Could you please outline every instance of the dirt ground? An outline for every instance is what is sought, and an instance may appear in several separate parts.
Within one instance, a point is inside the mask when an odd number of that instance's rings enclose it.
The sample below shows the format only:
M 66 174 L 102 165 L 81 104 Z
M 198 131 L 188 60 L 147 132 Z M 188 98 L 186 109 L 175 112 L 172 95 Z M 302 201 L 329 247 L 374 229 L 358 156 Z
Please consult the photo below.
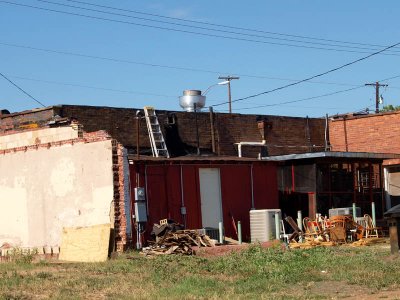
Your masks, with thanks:
M 327 297 L 330 299 L 357 299 L 361 300 L 384 299 L 400 299 L 400 290 L 384 290 L 378 291 L 361 286 L 353 285 L 344 282 L 330 281 L 324 281 L 320 282 L 309 282 L 305 288 L 310 294 L 324 296 L 322 297 Z M 296 292 L 291 295 L 296 295 Z

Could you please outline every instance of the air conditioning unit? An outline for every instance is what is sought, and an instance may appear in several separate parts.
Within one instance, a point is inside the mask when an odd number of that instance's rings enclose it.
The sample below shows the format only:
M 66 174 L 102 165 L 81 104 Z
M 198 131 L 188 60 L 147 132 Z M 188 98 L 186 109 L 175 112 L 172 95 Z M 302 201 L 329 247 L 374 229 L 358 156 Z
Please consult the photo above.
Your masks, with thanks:
M 218 228 L 204 227 L 206 228 L 199 229 L 197 230 L 199 234 L 204 234 L 210 237 L 210 238 L 218 241 L 219 239 L 219 230 Z
M 339 208 L 329 209 L 329 217 L 335 216 L 346 215 L 353 215 L 353 208 L 351 207 L 345 207 L 343 208 Z M 356 207 L 356 217 L 361 217 L 361 209 L 360 207 Z
M 265 209 L 261 210 L 250 210 L 250 223 L 251 241 L 252 243 L 257 242 L 263 242 L 276 239 L 275 220 L 275 213 L 279 213 L 279 218 L 281 219 L 281 209 Z

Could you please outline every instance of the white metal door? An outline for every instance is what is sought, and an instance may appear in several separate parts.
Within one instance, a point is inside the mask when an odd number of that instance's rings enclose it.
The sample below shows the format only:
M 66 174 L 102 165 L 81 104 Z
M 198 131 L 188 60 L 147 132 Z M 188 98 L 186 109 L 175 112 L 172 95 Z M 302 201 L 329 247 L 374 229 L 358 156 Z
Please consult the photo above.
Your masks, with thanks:
M 201 201 L 202 225 L 203 227 L 207 227 L 218 228 L 218 223 L 222 221 L 222 206 L 221 195 L 220 176 L 220 172 L 218 168 L 199 168 L 200 191 Z

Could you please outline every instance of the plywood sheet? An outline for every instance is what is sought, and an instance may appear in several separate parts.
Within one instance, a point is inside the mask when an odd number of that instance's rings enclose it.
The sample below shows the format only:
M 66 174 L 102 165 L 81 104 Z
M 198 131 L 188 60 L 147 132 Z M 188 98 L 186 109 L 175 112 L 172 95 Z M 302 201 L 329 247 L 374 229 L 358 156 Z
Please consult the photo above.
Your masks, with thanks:
M 78 262 L 101 262 L 107 260 L 108 254 L 111 224 L 100 224 L 102 225 L 97 225 L 85 227 L 81 227 L 63 228 L 62 235 L 62 239 L 59 260 Z

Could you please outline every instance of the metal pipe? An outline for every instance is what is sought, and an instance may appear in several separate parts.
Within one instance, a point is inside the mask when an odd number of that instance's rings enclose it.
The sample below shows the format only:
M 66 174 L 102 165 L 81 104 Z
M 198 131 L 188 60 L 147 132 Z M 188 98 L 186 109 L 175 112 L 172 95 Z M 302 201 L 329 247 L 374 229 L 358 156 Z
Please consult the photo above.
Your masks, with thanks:
M 372 217 L 373 225 L 376 226 L 376 221 L 375 206 L 375 202 L 371 202 Z
M 253 173 L 253 164 L 251 164 L 250 177 L 251 181 L 251 208 L 252 210 L 255 209 L 254 196 L 254 190 Z
M 353 220 L 355 221 L 357 216 L 356 215 L 356 203 L 354 203 L 352 204 L 353 216 Z
M 149 207 L 148 194 L 149 196 L 148 191 L 147 176 L 147 165 L 145 165 L 145 171 L 144 178 L 145 184 L 145 188 L 146 204 L 147 214 L 149 214 Z
M 238 229 L 237 227 L 238 231 L 238 243 L 241 244 L 242 244 L 242 234 L 241 221 L 238 221 Z
M 230 80 L 228 80 L 228 94 L 229 110 L 229 114 L 233 113 L 232 112 L 232 108 L 231 93 L 231 89 Z
M 197 155 L 200 155 L 200 149 L 199 132 L 198 125 L 197 110 L 197 106 L 195 102 L 194 105 L 194 109 L 195 119 L 196 135 L 197 151 Z
M 307 140 L 309 148 L 309 152 L 313 151 L 312 150 L 312 146 L 311 139 L 310 131 L 309 118 L 310 117 L 306 116 L 306 132 Z
M 303 230 L 302 221 L 302 211 L 300 210 L 298 210 L 297 215 L 297 221 L 298 227 L 301 229 L 299 230 Z
M 297 213 L 297 223 L 300 230 L 303 230 L 302 221 L 302 212 L 300 209 Z M 300 242 L 304 242 L 303 241 L 302 237 L 299 238 Z
M 242 157 L 242 150 L 241 150 L 243 145 L 250 146 L 265 146 L 266 144 L 266 140 L 262 140 L 262 142 L 242 142 L 236 143 L 238 146 L 238 157 Z
M 211 136 L 212 148 L 212 152 L 214 153 L 216 152 L 215 141 L 214 119 L 214 115 L 212 106 L 209 107 L 210 117 L 210 124 Z
M 390 188 L 389 179 L 389 169 L 386 167 L 384 167 L 384 190 L 386 209 L 390 209 L 392 207 L 391 202 L 391 198 L 389 192 L 389 186 Z
M 184 197 L 183 180 L 183 174 L 182 165 L 180 165 L 180 180 L 181 198 L 181 213 L 183 212 L 183 208 L 185 210 L 185 214 L 181 214 L 183 215 L 184 224 L 184 228 L 186 229 L 186 210 L 184 201 Z
M 136 150 L 137 154 L 136 157 L 138 160 L 140 157 L 140 118 L 138 115 L 136 118 L 136 136 L 137 134 L 136 141 Z
M 219 243 L 222 244 L 223 244 L 223 239 L 224 241 L 223 236 L 223 226 L 222 222 L 219 222 Z
M 280 240 L 280 217 L 278 212 L 275 212 L 275 238 L 278 240 Z
M 140 223 L 136 223 L 137 225 L 137 239 L 136 246 L 137 250 L 140 250 L 142 247 L 140 233 Z

